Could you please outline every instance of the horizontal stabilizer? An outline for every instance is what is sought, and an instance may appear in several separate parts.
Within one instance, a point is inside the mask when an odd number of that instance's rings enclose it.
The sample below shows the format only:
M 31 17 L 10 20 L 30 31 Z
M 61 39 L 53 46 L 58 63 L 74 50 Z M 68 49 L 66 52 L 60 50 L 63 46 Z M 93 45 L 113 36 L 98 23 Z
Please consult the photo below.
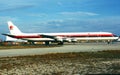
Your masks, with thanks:
M 4 34 L 3 32 L 2 36 L 3 35 L 11 37 L 14 37 L 14 35 L 8 34 Z

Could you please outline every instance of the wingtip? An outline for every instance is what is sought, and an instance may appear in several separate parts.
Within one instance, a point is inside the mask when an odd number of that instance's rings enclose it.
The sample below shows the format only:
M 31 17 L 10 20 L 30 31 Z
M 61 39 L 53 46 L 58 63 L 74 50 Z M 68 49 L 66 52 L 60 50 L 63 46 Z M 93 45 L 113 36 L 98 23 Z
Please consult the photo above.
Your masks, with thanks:
M 4 33 L 3 33 L 0 35 L 8 35 Z

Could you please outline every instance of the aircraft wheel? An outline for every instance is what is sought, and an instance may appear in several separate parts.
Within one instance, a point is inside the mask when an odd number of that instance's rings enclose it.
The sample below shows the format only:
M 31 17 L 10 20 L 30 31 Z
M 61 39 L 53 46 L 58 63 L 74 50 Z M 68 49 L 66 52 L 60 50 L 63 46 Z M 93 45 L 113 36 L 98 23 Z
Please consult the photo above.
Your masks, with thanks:
M 58 45 L 63 45 L 64 43 L 63 42 L 59 42 Z
M 45 45 L 49 45 L 49 41 L 47 41 L 46 40 Z

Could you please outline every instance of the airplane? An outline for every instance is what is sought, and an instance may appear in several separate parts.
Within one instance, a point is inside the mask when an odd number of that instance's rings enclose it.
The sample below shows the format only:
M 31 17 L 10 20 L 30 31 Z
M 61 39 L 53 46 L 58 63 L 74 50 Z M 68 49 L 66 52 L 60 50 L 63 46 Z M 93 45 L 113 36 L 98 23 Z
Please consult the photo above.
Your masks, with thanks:
M 66 33 L 25 33 L 21 32 L 19 28 L 10 21 L 8 21 L 8 26 L 10 33 L 8 34 L 1 34 L 12 38 L 14 38 L 23 40 L 27 40 L 29 42 L 36 42 L 38 41 L 45 42 L 46 45 L 49 45 L 50 42 L 56 42 L 60 45 L 63 45 L 65 41 L 66 42 L 77 42 L 79 40 L 107 40 L 108 42 L 111 41 L 118 40 L 118 37 L 112 33 L 108 32 L 76 32 L 68 33 L 70 32 Z

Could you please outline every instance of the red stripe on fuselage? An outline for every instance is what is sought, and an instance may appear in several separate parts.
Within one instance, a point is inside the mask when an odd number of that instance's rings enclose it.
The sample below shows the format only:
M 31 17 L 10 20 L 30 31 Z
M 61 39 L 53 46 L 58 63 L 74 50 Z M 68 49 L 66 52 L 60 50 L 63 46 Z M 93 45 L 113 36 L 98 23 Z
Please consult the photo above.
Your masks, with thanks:
M 18 36 L 14 36 L 14 38 L 22 39 L 23 38 L 43 38 L 41 36 L 29 35 L 30 36 L 26 35 L 28 36 L 24 35 L 20 35 Z
M 77 35 L 58 35 L 56 36 L 67 37 L 113 37 L 113 34 L 81 34 Z

